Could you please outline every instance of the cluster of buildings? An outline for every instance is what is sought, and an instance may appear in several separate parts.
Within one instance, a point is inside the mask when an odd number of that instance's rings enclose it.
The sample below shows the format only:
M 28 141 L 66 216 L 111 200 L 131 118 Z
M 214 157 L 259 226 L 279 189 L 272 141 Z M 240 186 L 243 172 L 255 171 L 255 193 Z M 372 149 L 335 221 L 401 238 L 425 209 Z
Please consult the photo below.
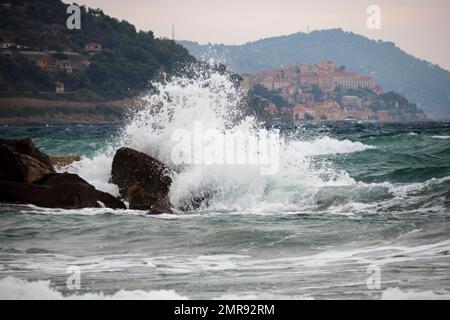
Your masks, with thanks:
M 263 85 L 269 90 L 279 90 L 283 93 L 291 95 L 300 94 L 305 90 L 311 89 L 315 85 L 325 93 L 333 92 L 337 87 L 344 89 L 351 89 L 366 88 L 377 91 L 382 89 L 375 84 L 372 78 L 361 75 L 355 72 L 346 71 L 344 66 L 338 67 L 332 62 L 328 61 L 320 61 L 316 64 L 308 64 L 303 62 L 280 69 L 261 72 L 253 75 L 249 74 L 244 74 L 242 84 L 243 90 L 247 91 L 257 84 Z
M 332 62 L 328 61 L 320 61 L 315 64 L 309 64 L 302 62 L 281 69 L 265 71 L 255 74 L 243 74 L 242 88 L 246 93 L 255 86 L 260 85 L 271 91 L 275 91 L 294 107 L 278 107 L 272 103 L 268 103 L 264 110 L 266 116 L 297 120 L 312 118 L 332 120 L 351 119 L 372 119 L 384 116 L 379 115 L 369 107 L 370 102 L 352 94 L 345 95 L 348 90 L 366 89 L 375 95 L 382 94 L 382 88 L 374 83 L 374 78 L 363 76 L 355 72 L 347 71 L 344 66 L 338 67 Z M 335 98 L 338 89 L 345 93 L 340 98 L 338 103 Z M 320 100 L 314 91 L 320 89 Z
M 88 57 L 102 50 L 102 45 L 95 42 L 90 42 L 85 45 L 83 54 L 75 52 L 65 52 L 51 51 L 47 50 L 43 51 L 34 50 L 31 48 L 17 44 L 9 38 L 3 38 L 0 42 L 0 55 L 11 56 L 14 54 L 19 54 L 31 61 L 38 67 L 46 72 L 54 74 L 61 72 L 71 74 L 76 70 L 81 70 L 87 68 L 90 63 Z M 55 81 L 55 93 L 64 93 L 64 84 L 60 81 Z
M 271 118 L 276 118 L 289 121 L 306 120 L 314 119 L 335 121 L 336 120 L 358 119 L 365 120 L 378 119 L 383 119 L 383 121 L 388 121 L 386 111 L 374 111 L 366 104 L 361 104 L 359 97 L 349 96 L 344 96 L 349 100 L 359 100 L 357 107 L 353 102 L 346 102 L 341 106 L 339 103 L 332 99 L 325 99 L 324 101 L 305 104 L 296 104 L 293 108 L 285 107 L 278 108 L 274 103 L 269 103 L 264 109 L 264 114 Z

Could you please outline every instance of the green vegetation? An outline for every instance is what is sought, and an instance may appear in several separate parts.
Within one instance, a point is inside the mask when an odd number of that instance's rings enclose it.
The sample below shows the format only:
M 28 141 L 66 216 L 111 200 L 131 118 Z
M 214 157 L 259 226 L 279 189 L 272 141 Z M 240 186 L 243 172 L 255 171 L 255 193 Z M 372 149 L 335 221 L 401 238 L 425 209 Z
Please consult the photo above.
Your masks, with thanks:
M 313 85 L 312 88 L 311 92 L 313 96 L 315 101 L 322 101 L 323 96 L 324 94 L 322 90 L 320 89 L 318 85 Z
M 73 73 L 58 72 L 48 73 L 38 68 L 32 60 L 26 58 L 16 51 L 13 56 L 0 56 L 0 91 L 30 92 L 54 91 L 53 82 L 57 80 L 64 83 L 66 92 L 83 90 L 93 99 L 117 99 L 130 97 L 149 87 L 149 82 L 161 72 L 172 74 L 176 73 L 185 65 L 195 61 L 188 51 L 171 40 L 155 38 L 152 32 L 137 32 L 134 26 L 125 21 L 120 21 L 106 15 L 100 10 L 94 10 L 81 7 L 81 30 L 69 30 L 66 26 L 67 15 L 66 11 L 67 5 L 58 0 L 42 0 L 38 1 L 16 0 L 10 9 L 0 8 L 0 35 L 11 39 L 17 44 L 31 48 L 35 51 L 39 50 L 58 51 L 50 56 L 59 59 L 67 59 L 68 55 L 61 52 L 78 52 L 91 62 L 87 68 L 76 68 Z M 84 52 L 85 44 L 93 42 L 102 45 L 102 50 L 88 57 Z
M 0 92 L 5 92 L 17 91 L 22 92 L 27 91 L 36 93 L 39 91 L 44 91 L 53 88 L 52 76 L 38 68 L 34 63 L 22 56 L 18 55 L 13 57 L 9 56 L 0 56 Z
M 391 91 L 380 95 L 370 106 L 374 111 L 383 110 L 388 110 L 390 114 L 394 114 L 402 111 L 405 112 L 420 112 L 416 104 L 412 103 L 407 99 L 403 96 L 398 93 Z

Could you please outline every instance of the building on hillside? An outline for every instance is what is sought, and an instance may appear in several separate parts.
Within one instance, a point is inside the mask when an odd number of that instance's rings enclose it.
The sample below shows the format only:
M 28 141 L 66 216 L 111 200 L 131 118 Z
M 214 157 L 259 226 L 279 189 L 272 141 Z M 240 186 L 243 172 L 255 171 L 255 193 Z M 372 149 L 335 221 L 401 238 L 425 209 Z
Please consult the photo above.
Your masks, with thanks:
M 326 93 L 332 92 L 335 88 L 336 87 L 335 83 L 330 75 L 331 74 L 319 74 L 318 77 L 318 85 L 321 90 Z
M 74 69 L 74 65 L 71 61 L 66 59 L 62 60 L 56 59 L 49 55 L 41 55 L 36 58 L 35 62 L 36 66 L 37 66 L 43 70 L 50 73 L 60 72 L 64 72 L 70 74 L 72 73 Z
M 243 79 L 241 83 L 241 87 L 244 93 L 248 93 L 248 92 L 253 86 L 254 85 L 252 79 L 252 75 L 247 73 L 246 74 L 242 74 L 242 79 Z
M 329 61 L 322 60 L 321 62 L 320 60 L 317 64 L 318 73 L 332 73 L 336 71 L 336 66 L 333 62 Z
M 73 72 L 74 67 L 73 63 L 69 60 L 56 60 L 56 63 L 58 71 L 61 71 L 70 74 Z
M 59 81 L 55 81 L 54 83 L 55 87 L 55 92 L 58 94 L 63 94 L 65 91 L 64 87 L 64 83 Z
M 299 104 L 295 106 L 294 107 L 292 110 L 292 118 L 295 122 L 297 120 L 301 120 L 305 119 L 305 115 L 307 112 L 305 105 L 301 104 Z
M 338 120 L 342 118 L 342 111 L 339 105 L 335 100 L 331 99 L 328 99 L 324 101 L 316 104 L 318 118 L 329 120 Z
M 361 108 L 362 106 L 362 102 L 360 98 L 356 96 L 346 96 L 342 97 L 342 103 L 344 107 L 357 108 Z
M 92 54 L 98 52 L 102 50 L 102 45 L 98 43 L 94 42 L 90 42 L 85 45 L 85 52 L 89 53 L 87 54 Z
M 79 60 L 72 61 L 74 70 L 75 69 L 82 69 L 87 68 L 90 64 L 89 60 L 85 59 L 81 59 Z
M 374 85 L 372 77 L 363 77 L 358 74 L 354 72 L 342 71 L 337 71 L 333 73 L 332 72 L 331 76 L 335 86 L 338 87 L 338 86 L 345 89 L 351 89 L 366 88 L 373 89 Z
M 312 65 L 302 62 L 298 63 L 298 67 L 300 71 L 300 85 L 303 87 L 312 87 L 313 85 L 317 85 L 319 84 L 318 79 L 318 69 L 317 65 Z
M 301 92 L 298 96 L 299 101 L 304 104 L 311 103 L 314 101 L 314 97 L 312 93 L 308 92 Z
M 281 108 L 280 109 L 280 115 L 281 115 L 289 119 L 292 119 L 292 113 L 293 115 L 292 109 L 291 109 L 287 107 L 283 107 Z
M 4 49 L 6 50 L 16 48 L 16 44 L 11 40 L 13 39 L 7 38 L 3 38 L 0 42 L 0 49 Z
M 393 121 L 393 117 L 385 110 L 380 110 L 376 112 L 377 119 L 378 121 L 385 122 Z
M 35 61 L 36 66 L 47 72 L 48 72 L 52 73 L 57 71 L 57 68 L 56 59 L 55 59 L 48 55 L 40 55 L 42 56 L 38 56 Z
M 379 85 L 375 85 L 373 89 L 373 92 L 378 95 L 379 95 L 383 94 L 383 90 L 381 86 Z
M 380 87 L 375 85 L 372 78 L 363 76 L 355 72 L 346 71 L 344 67 L 337 67 L 333 62 L 322 60 L 315 64 L 309 64 L 304 62 L 300 62 L 292 66 L 287 66 L 281 69 L 264 71 L 253 75 L 244 73 L 241 85 L 244 92 L 248 92 L 253 87 L 258 84 L 263 86 L 269 90 L 274 90 L 279 92 L 283 98 L 293 104 L 300 103 L 305 104 L 313 102 L 312 88 L 317 85 L 324 93 L 326 97 L 338 87 L 340 87 L 345 90 L 350 89 L 354 89 L 367 88 L 372 90 L 376 89 L 375 93 L 379 95 L 382 91 Z

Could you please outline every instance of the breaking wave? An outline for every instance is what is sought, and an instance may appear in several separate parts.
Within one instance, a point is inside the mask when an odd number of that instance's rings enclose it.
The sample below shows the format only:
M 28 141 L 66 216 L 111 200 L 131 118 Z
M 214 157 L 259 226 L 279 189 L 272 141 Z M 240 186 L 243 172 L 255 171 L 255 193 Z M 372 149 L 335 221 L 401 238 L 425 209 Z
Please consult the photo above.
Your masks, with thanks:
M 51 287 L 50 282 L 45 280 L 27 281 L 9 276 L 0 280 L 0 300 L 34 300 L 38 299 L 47 300 L 59 300 L 63 299 L 76 300 L 185 300 L 187 298 L 178 294 L 173 290 L 156 290 L 152 291 L 136 290 L 120 290 L 113 294 L 95 293 L 64 295 L 59 291 Z
M 357 181 L 351 177 L 347 171 L 337 169 L 327 160 L 325 156 L 354 153 L 374 149 L 374 146 L 348 140 L 340 140 L 327 136 L 308 138 L 281 137 L 278 142 L 277 169 L 273 175 L 262 175 L 258 165 L 250 164 L 179 164 L 172 162 L 172 151 L 176 143 L 172 141 L 172 134 L 178 130 L 194 131 L 195 123 L 201 123 L 204 131 L 213 129 L 221 133 L 223 137 L 232 132 L 259 139 L 257 129 L 262 126 L 254 117 L 243 114 L 243 94 L 226 75 L 215 73 L 202 73 L 193 78 L 180 77 L 154 84 L 155 90 L 142 98 L 142 107 L 133 110 L 129 120 L 123 128 L 119 137 L 95 156 L 75 163 L 68 169 L 83 177 L 99 189 L 118 195 L 118 188 L 108 182 L 113 155 L 118 146 L 127 146 L 149 154 L 175 169 L 169 196 L 172 204 L 177 208 L 183 208 L 194 198 L 208 198 L 208 206 L 200 209 L 215 210 L 257 212 L 288 212 L 335 207 L 347 210 L 346 204 L 350 203 L 358 205 L 394 198 L 399 191 L 390 183 L 369 184 Z M 218 141 L 212 141 L 213 147 L 221 148 Z M 229 154 L 230 149 L 224 151 Z
M 99 300 L 186 300 L 190 298 L 179 294 L 174 290 L 120 290 L 112 294 L 96 293 L 86 293 L 64 294 L 51 286 L 50 281 L 46 280 L 28 281 L 10 276 L 0 279 L 0 299 L 3 300 Z M 450 300 L 450 294 L 446 291 L 431 291 L 403 290 L 399 288 L 387 288 L 381 293 L 380 300 Z M 307 300 L 314 299 L 311 295 L 296 295 L 296 296 L 254 293 L 248 293 L 246 294 L 227 294 L 212 298 L 220 300 L 267 300 L 286 299 Z

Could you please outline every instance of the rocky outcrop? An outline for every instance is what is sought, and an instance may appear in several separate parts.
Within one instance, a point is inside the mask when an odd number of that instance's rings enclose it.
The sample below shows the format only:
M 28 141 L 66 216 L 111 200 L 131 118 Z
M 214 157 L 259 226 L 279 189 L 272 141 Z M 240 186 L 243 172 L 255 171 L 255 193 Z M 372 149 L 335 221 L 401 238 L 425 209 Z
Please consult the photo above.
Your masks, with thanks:
M 71 209 L 76 209 L 90 207 L 107 207 L 115 209 L 126 209 L 124 203 L 111 195 L 97 190 L 86 181 L 75 174 L 63 173 L 55 173 L 52 165 L 48 156 L 40 152 L 28 138 L 24 140 L 0 140 L 0 202 L 31 204 L 43 207 Z
M 151 207 L 148 212 L 150 214 L 156 214 L 173 213 L 172 205 L 171 205 L 169 200 L 168 197 L 164 197 L 166 198 L 162 198 L 155 202 Z
M 51 162 L 48 156 L 40 151 L 34 144 L 31 139 L 26 139 L 17 140 L 11 139 L 13 140 L 0 139 L 0 145 L 7 146 L 11 148 L 17 153 L 29 156 L 36 159 L 46 166 L 49 171 L 53 171 L 53 167 Z
M 102 207 L 104 206 L 115 209 L 125 209 L 124 203 L 109 194 L 96 190 L 93 186 L 75 174 L 63 173 L 50 173 L 34 183 L 9 181 L 0 180 L 0 202 L 31 204 L 42 207 L 70 209 L 76 209 L 92 207 Z
M 111 182 L 117 185 L 121 195 L 129 204 L 130 209 L 147 210 L 152 214 L 167 213 L 172 213 L 172 209 L 168 199 L 168 193 L 172 180 L 170 176 L 172 171 L 161 162 L 146 154 L 129 148 L 124 147 L 117 150 L 112 163 Z
M 137 210 L 148 210 L 150 215 L 151 214 L 173 213 L 172 207 L 168 198 L 167 195 L 162 195 L 162 194 L 147 192 L 141 185 L 137 184 L 129 188 L 125 198 L 128 203 L 129 201 L 129 208 Z
M 30 139 L 18 140 L 8 140 L 0 139 L 0 179 L 11 181 L 23 182 L 33 182 L 40 179 L 46 174 L 54 172 L 53 167 L 48 157 L 36 148 Z

